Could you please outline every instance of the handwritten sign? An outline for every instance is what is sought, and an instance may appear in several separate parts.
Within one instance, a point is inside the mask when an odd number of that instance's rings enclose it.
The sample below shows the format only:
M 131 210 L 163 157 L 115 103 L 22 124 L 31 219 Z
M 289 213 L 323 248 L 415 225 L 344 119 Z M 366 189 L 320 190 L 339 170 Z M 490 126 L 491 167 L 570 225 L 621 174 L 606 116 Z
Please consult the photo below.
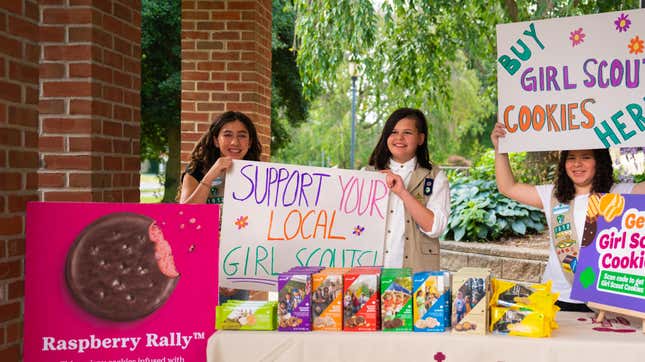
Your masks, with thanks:
M 500 142 L 500 152 L 559 150 L 641 146 L 645 143 L 645 10 L 639 10 L 604 13 L 594 15 L 497 25 L 498 75 L 498 120 L 505 124 L 509 133 Z
M 295 266 L 317 266 L 348 267 L 366 265 L 381 265 L 388 197 L 388 189 L 385 183 L 385 176 L 380 173 L 245 161 L 234 161 L 233 166 L 227 174 L 221 230 L 220 259 L 220 286 L 261 290 L 275 290 L 277 283 L 277 274 Z
M 579 262 L 577 267 L 571 295 L 574 299 L 599 303 L 636 311 L 645 312 L 645 195 L 629 195 L 607 194 L 600 198 L 599 206 L 600 214 L 596 216 L 587 217 Z M 585 246 L 585 239 L 594 241 Z

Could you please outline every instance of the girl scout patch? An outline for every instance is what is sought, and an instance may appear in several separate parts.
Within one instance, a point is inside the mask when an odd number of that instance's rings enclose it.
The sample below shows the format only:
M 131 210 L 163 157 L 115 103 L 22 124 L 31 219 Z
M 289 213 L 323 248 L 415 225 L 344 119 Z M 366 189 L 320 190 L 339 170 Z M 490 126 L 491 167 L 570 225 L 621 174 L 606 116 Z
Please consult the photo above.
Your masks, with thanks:
M 431 178 L 425 178 L 424 187 L 424 195 L 429 195 L 432 193 L 434 180 Z
M 562 214 L 568 212 L 569 208 L 569 205 L 567 204 L 557 204 L 553 209 L 553 214 L 555 215 Z

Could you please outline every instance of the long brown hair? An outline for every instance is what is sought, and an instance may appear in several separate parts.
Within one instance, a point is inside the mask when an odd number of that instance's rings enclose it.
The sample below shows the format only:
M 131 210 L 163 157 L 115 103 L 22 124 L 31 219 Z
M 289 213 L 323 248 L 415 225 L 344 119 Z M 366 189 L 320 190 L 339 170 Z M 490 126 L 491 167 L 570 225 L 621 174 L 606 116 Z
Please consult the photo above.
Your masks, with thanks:
M 592 180 L 592 184 L 591 193 L 606 193 L 610 191 L 614 183 L 613 174 L 613 167 L 610 155 L 608 149 L 593 149 L 592 152 L 596 163 L 595 170 L 595 174 Z M 561 152 L 557 170 L 557 177 L 555 185 L 555 196 L 558 201 L 562 203 L 567 203 L 575 197 L 575 188 L 573 182 L 567 174 L 565 164 L 570 151 L 566 150 Z
M 379 140 L 369 159 L 369 164 L 379 170 L 387 169 L 389 161 L 392 155 L 387 145 L 387 140 L 396 125 L 401 119 L 408 118 L 414 120 L 418 132 L 424 134 L 424 139 L 422 144 L 417 146 L 416 151 L 417 162 L 420 166 L 429 170 L 433 169 L 429 157 L 427 141 L 428 129 L 426 118 L 420 110 L 411 108 L 399 108 L 390 115 L 385 124 Z
M 245 126 L 249 134 L 250 140 L 250 147 L 243 159 L 246 160 L 259 161 L 262 150 L 262 148 L 258 138 L 256 129 L 251 119 L 242 112 L 228 111 L 217 117 L 211 124 L 207 132 L 203 134 L 192 150 L 190 160 L 185 172 L 181 176 L 176 196 L 176 201 L 180 201 L 183 176 L 196 170 L 200 170 L 202 174 L 206 174 L 208 171 L 221 155 L 220 149 L 214 145 L 214 141 L 225 124 L 236 121 L 242 122 Z

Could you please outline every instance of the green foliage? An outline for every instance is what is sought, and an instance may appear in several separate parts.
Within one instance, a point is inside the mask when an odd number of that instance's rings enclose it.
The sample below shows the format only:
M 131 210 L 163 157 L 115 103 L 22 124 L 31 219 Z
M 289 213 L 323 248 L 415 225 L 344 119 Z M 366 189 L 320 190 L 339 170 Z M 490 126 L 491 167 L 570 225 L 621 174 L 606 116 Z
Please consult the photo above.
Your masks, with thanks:
M 607 1 L 533 0 L 478 1 L 464 0 L 396 0 L 375 2 L 368 0 L 293 0 L 296 22 L 294 47 L 297 51 L 297 62 L 305 96 L 312 100 L 338 91 L 340 74 L 347 75 L 347 65 L 350 61 L 360 64 L 358 110 L 359 118 L 371 120 L 362 126 L 376 124 L 381 125 L 385 117 L 395 109 L 402 106 L 420 108 L 430 119 L 430 154 L 435 161 L 441 161 L 448 155 L 456 153 L 468 157 L 475 156 L 482 146 L 491 146 L 488 136 L 497 118 L 495 107 L 497 103 L 496 84 L 496 24 L 586 14 L 640 7 L 637 0 Z M 549 169 L 539 171 L 542 178 L 548 175 Z M 542 164 L 539 154 L 533 166 Z
M 291 139 L 289 132 L 291 126 L 296 127 L 306 120 L 309 106 L 308 101 L 303 97 L 302 84 L 296 62 L 296 53 L 291 47 L 294 40 L 294 34 L 295 14 L 288 0 L 273 0 L 272 43 L 272 86 L 271 109 L 271 151 L 277 151 L 288 143 Z
M 281 119 L 273 119 L 272 129 L 273 133 L 278 129 L 288 135 L 291 142 L 283 149 L 272 149 L 272 161 L 287 163 L 348 166 L 349 162 L 349 139 L 351 131 L 351 84 L 346 72 L 339 70 L 334 81 L 335 87 L 315 98 L 310 107 L 309 120 L 300 127 L 292 125 Z M 455 102 L 444 101 L 434 112 L 426 112 L 429 125 L 429 148 L 432 160 L 436 162 L 443 162 L 450 154 L 464 154 L 469 157 L 474 154 L 474 144 L 478 144 L 478 138 L 485 129 L 479 119 L 482 115 L 492 112 L 494 105 L 486 98 L 478 98 L 479 80 L 474 72 L 465 68 L 465 63 L 463 57 L 454 62 L 455 74 L 451 77 L 449 93 Z M 391 111 L 379 115 L 368 110 L 369 103 L 364 101 L 367 97 L 363 82 L 359 82 L 357 107 L 356 164 L 366 165 L 371 151 L 375 146 L 386 118 Z M 427 100 L 419 98 L 412 107 L 428 107 Z M 460 140 L 460 142 L 438 142 L 445 139 Z M 455 117 L 461 119 L 460 124 L 450 121 Z M 320 162 L 323 152 L 326 162 Z
M 180 39 L 181 25 L 181 2 L 177 0 L 142 0 L 142 23 L 141 46 L 142 50 L 141 69 L 141 155 L 142 159 L 159 160 L 167 154 L 166 173 L 163 177 L 164 181 L 164 202 L 173 202 L 177 190 L 180 162 L 180 113 L 181 91 L 181 43 Z
M 536 172 L 536 168 L 528 166 L 529 159 L 526 152 L 518 152 L 509 154 L 510 164 L 517 182 L 532 184 L 541 184 L 553 182 L 554 177 L 557 164 L 550 163 L 546 168 L 551 171 L 546 176 Z M 475 179 L 493 181 L 495 180 L 495 154 L 493 149 L 481 150 L 480 157 L 469 171 L 469 177 Z M 458 176 L 453 173 L 448 176 L 452 178 Z
M 451 181 L 451 214 L 446 231 L 442 238 L 460 241 L 481 241 L 492 240 L 511 235 L 523 235 L 542 231 L 546 222 L 542 211 L 538 209 L 521 204 L 500 194 L 494 181 L 486 180 L 474 180 L 462 177 Z
M 338 68 L 347 62 L 347 54 L 351 54 L 352 60 L 362 60 L 369 49 L 373 49 L 377 35 L 377 29 L 376 24 L 378 20 L 371 0 L 321 0 L 317 1 L 295 0 L 294 5 L 297 16 L 295 31 L 297 35 L 296 47 L 298 51 L 297 59 L 306 97 L 312 99 L 331 87 L 336 76 Z
M 634 183 L 636 183 L 645 182 L 645 173 L 641 173 L 643 174 L 635 175 L 634 176 Z
M 295 127 L 285 122 L 282 126 L 291 138 L 290 146 L 277 150 L 272 150 L 272 162 L 278 162 L 304 165 L 349 167 L 351 120 L 351 97 L 347 92 L 350 80 L 339 73 L 338 86 L 328 94 L 320 95 L 311 103 L 308 122 Z M 375 145 L 381 130 L 363 119 L 357 119 L 356 169 L 366 165 L 366 161 Z
M 482 121 L 495 112 L 495 107 L 490 98 L 480 97 L 481 83 L 475 71 L 467 68 L 466 60 L 464 53 L 460 51 L 456 59 L 451 62 L 451 76 L 448 84 L 447 95 L 439 96 L 442 100 L 433 106 L 427 104 L 427 100 L 419 99 L 414 106 L 430 110 L 426 113 L 429 125 L 428 145 L 432 159 L 436 162 L 442 162 L 452 155 L 460 155 L 471 158 L 477 155 L 480 143 L 480 137 L 486 129 Z M 453 140 L 448 143 L 444 140 Z
M 380 7 L 375 10 L 373 1 L 325 0 L 316 1 L 296 0 L 297 21 L 296 26 L 298 59 L 306 96 L 312 97 L 327 89 L 333 81 L 337 69 L 344 66 L 348 60 L 360 63 L 366 83 L 372 85 L 370 104 L 380 108 L 390 109 L 402 104 L 407 105 L 420 94 L 429 99 L 436 100 L 438 95 L 445 94 L 451 74 L 451 64 L 460 49 L 469 49 L 474 60 L 482 54 L 481 40 L 486 40 L 488 54 L 494 54 L 494 27 L 501 19 L 502 12 L 497 4 L 482 4 L 476 1 L 454 0 L 417 1 L 397 0 L 380 2 Z
M 357 62 L 361 68 L 361 110 L 374 113 L 379 120 L 400 106 L 419 107 L 432 119 L 433 129 L 439 135 L 447 129 L 451 136 L 470 138 L 464 141 L 451 137 L 452 142 L 444 142 L 439 145 L 469 145 L 471 139 L 482 140 L 482 120 L 489 119 L 494 110 L 493 90 L 495 83 L 495 24 L 502 22 L 503 11 L 496 2 L 484 4 L 477 1 L 411 1 L 397 0 L 382 2 L 376 10 L 372 1 L 318 1 L 296 0 L 297 17 L 296 30 L 299 68 L 302 76 L 305 95 L 312 98 L 336 86 L 334 80 L 339 69 L 345 69 L 348 61 Z M 441 149 L 432 150 L 433 157 L 441 159 L 460 148 L 455 150 Z
M 142 75 L 141 98 L 141 152 L 142 158 L 159 160 L 161 155 L 169 152 L 168 145 L 168 132 L 169 128 L 179 129 L 180 117 L 181 78 L 180 74 L 181 60 L 180 32 L 181 28 L 181 4 L 179 0 L 173 1 L 142 0 L 142 31 L 141 40 L 142 52 L 141 69 Z

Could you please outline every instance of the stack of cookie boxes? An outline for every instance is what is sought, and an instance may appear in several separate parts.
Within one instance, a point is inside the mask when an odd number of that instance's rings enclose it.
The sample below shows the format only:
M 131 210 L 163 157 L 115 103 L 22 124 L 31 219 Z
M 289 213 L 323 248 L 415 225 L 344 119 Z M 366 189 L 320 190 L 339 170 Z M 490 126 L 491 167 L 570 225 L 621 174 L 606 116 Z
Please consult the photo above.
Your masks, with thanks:
M 414 273 L 408 268 L 394 269 L 375 267 L 335 268 L 307 267 L 296 267 L 278 275 L 278 302 L 266 302 L 232 301 L 218 308 L 218 329 L 270 329 L 276 326 L 279 331 L 393 331 L 444 332 L 452 326 L 452 333 L 463 334 L 486 334 L 489 328 L 490 269 L 465 268 L 453 273 L 446 271 L 429 271 Z M 264 319 L 268 316 L 274 315 L 274 322 L 257 325 L 258 316 L 247 316 L 261 311 Z
M 490 302 L 490 329 L 491 333 L 533 337 L 550 337 L 552 329 L 557 328 L 555 316 L 559 308 L 555 304 L 559 294 L 551 292 L 551 281 L 539 284 L 524 285 L 502 280 L 492 279 L 493 293 Z
M 297 267 L 279 275 L 278 327 L 279 331 L 379 331 L 443 332 L 452 326 L 453 333 L 466 334 L 487 334 L 489 316 L 488 305 L 490 290 L 490 269 L 464 268 L 453 274 L 447 271 L 429 271 L 412 274 L 409 268 L 392 269 L 375 267 L 325 268 Z

